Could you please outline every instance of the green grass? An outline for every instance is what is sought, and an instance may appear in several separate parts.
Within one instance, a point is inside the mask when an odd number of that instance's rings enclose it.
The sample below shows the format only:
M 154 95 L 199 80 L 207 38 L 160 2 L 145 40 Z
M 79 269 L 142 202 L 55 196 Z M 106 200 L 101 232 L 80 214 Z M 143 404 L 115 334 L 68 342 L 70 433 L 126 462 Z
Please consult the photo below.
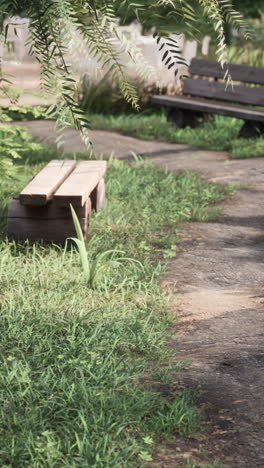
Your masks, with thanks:
M 96 114 L 88 115 L 93 129 L 103 129 L 117 131 L 124 134 L 147 140 L 157 139 L 173 143 L 180 143 L 189 144 L 200 148 L 212 150 L 224 150 L 229 151 L 234 158 L 257 157 L 264 156 L 264 137 L 256 139 L 246 139 L 238 138 L 238 134 L 243 122 L 238 119 L 220 116 L 215 116 L 204 122 L 201 127 L 194 129 L 188 127 L 184 129 L 180 129 L 166 120 L 166 114 L 161 112 L 150 115 L 142 113 L 137 115 L 133 114 L 118 114 L 114 115 Z
M 12 104 L 8 106 L 1 106 L 0 111 L 0 122 L 17 121 L 36 120 L 43 119 L 47 119 L 46 112 L 47 108 L 43 106 L 19 105 Z M 24 92 L 22 89 L 22 95 Z
M 0 466 L 7 468 L 46 468 L 138 467 L 150 460 L 153 449 L 160 439 L 173 434 L 185 436 L 200 428 L 200 417 L 195 408 L 193 398 L 188 392 L 176 392 L 166 383 L 166 392 L 162 392 L 158 375 L 170 360 L 170 353 L 166 346 L 167 331 L 175 318 L 169 311 L 169 296 L 159 288 L 159 281 L 167 268 L 163 257 L 175 255 L 180 221 L 207 219 L 217 214 L 212 203 L 222 200 L 232 188 L 204 182 L 194 173 L 171 174 L 142 162 L 131 164 L 114 160 L 110 162 L 106 177 L 108 204 L 102 212 L 93 214 L 88 252 L 90 262 L 104 251 L 114 250 L 110 258 L 105 259 L 92 288 L 86 283 L 78 253 L 74 247 L 63 248 L 53 245 L 8 243 L 5 239 L 6 204 L 9 198 L 20 191 L 27 181 L 49 158 L 60 157 L 55 150 L 37 146 L 13 166 L 13 179 L 7 178 L 1 183 L 1 199 L 2 239 L 0 243 L 1 372 L 0 443 Z M 127 260 L 119 261 L 119 249 Z
M 28 248 L 21 250 L 4 246 L 1 255 L 3 271 L 1 275 L 2 295 L 1 326 L 2 333 L 1 346 L 2 369 L 1 374 L 1 445 L 0 454 L 1 466 L 23 467 L 28 466 L 106 467 L 129 466 L 147 456 L 149 446 L 143 441 L 147 437 L 154 438 L 160 431 L 164 436 L 174 430 L 186 435 L 197 426 L 197 418 L 188 394 L 171 394 L 169 399 L 149 388 L 145 388 L 137 382 L 146 367 L 146 361 L 159 360 L 163 353 L 159 350 L 164 344 L 164 333 L 169 321 L 164 317 L 159 321 L 153 303 L 160 300 L 155 283 L 157 272 L 153 271 L 153 280 L 144 281 L 149 299 L 136 283 L 138 274 L 132 269 L 123 271 L 123 275 L 130 273 L 129 284 L 124 288 L 117 284 L 113 288 L 90 290 L 84 284 L 77 257 L 73 252 L 64 253 L 53 247 L 45 250 Z M 144 300 L 135 302 L 136 295 Z
M 98 105 L 94 105 L 95 109 L 101 109 L 100 113 L 89 113 L 89 118 L 92 128 L 97 129 L 117 131 L 126 135 L 133 136 L 140 139 L 151 140 L 155 139 L 172 143 L 189 144 L 199 148 L 211 150 L 222 150 L 230 152 L 233 158 L 239 158 L 264 157 L 264 137 L 247 139 L 237 138 L 244 121 L 234 118 L 219 116 L 210 116 L 199 128 L 193 129 L 189 127 L 184 129 L 180 129 L 170 122 L 167 122 L 166 111 L 157 111 L 157 109 L 152 107 L 145 108 L 138 114 L 135 112 L 128 112 L 121 113 L 117 110 L 111 114 L 108 109 L 107 113 L 103 111 L 105 104 L 104 96 L 100 88 L 100 95 L 94 95 L 93 87 L 90 91 Z M 44 108 L 39 106 L 35 108 L 31 106 L 10 106 L 10 108 L 2 109 L 0 113 L 1 121 L 42 119 L 46 118 Z M 5 130 L 6 135 L 3 138 L 3 133 L 5 124 L 1 124 L 0 129 L 0 139 L 3 139 L 4 144 L 0 150 L 1 156 L 7 149 L 8 144 L 12 148 L 14 140 L 12 135 L 15 131 L 21 135 L 23 131 L 20 127 L 15 127 Z M 26 140 L 26 144 L 31 141 L 33 145 L 38 145 L 29 135 Z M 18 142 L 21 149 L 21 142 L 24 146 L 24 140 L 20 138 Z M 23 151 L 28 153 L 28 145 Z M 113 106 L 109 101 L 109 110 Z M 114 99 L 111 93 L 109 99 Z M 42 155 L 37 157 L 41 161 Z M 1 170 L 1 160 L 0 162 L 0 172 Z M 109 86 L 107 89 L 109 95 Z

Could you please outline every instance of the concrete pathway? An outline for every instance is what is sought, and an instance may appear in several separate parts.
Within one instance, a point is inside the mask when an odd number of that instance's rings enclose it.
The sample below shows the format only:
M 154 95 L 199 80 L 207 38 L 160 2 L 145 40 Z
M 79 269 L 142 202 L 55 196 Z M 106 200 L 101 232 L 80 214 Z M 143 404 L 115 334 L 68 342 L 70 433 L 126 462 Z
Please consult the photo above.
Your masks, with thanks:
M 188 458 L 198 465 L 219 458 L 223 467 L 238 468 L 264 467 L 264 296 L 263 292 L 264 276 L 264 158 L 241 160 L 230 160 L 228 153 L 198 150 L 187 145 L 179 145 L 153 141 L 143 141 L 104 131 L 92 131 L 91 136 L 94 150 L 108 157 L 113 151 L 118 158 L 128 158 L 132 152 L 151 158 L 155 164 L 173 171 L 186 169 L 198 171 L 210 181 L 238 183 L 240 188 L 234 196 L 225 202 L 224 215 L 216 222 L 183 224 L 182 239 L 176 258 L 170 262 L 170 271 L 162 283 L 175 289 L 178 300 L 175 311 L 182 318 L 171 332 L 170 343 L 175 349 L 176 361 L 187 359 L 190 363 L 187 369 L 173 374 L 173 384 L 163 390 L 170 393 L 183 388 L 200 388 L 200 406 L 205 412 L 208 424 L 208 430 L 189 439 L 177 438 L 169 444 L 164 441 L 151 467 L 185 467 Z M 34 135 L 50 142 L 54 141 L 53 122 L 36 122 L 25 123 Z M 81 150 L 83 145 L 76 131 L 68 130 L 65 146 L 68 150 Z

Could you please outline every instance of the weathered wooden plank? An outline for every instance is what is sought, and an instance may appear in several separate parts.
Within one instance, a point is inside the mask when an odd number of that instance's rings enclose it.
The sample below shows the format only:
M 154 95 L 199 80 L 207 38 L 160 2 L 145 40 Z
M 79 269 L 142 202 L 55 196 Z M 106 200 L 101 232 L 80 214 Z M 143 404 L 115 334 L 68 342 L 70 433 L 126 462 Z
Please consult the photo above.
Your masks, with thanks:
M 20 241 L 24 241 L 28 240 L 33 242 L 38 241 L 61 243 L 65 243 L 68 237 L 76 237 L 76 233 L 72 222 L 70 219 L 58 220 L 54 219 L 49 221 L 49 223 L 45 220 L 39 220 L 37 221 L 31 218 L 9 218 L 7 224 L 7 235 L 10 240 Z M 88 232 L 85 218 L 79 219 L 83 231 Z
M 227 88 L 225 83 L 213 82 L 209 82 L 208 80 L 194 79 L 186 79 L 184 83 L 183 94 L 190 94 L 194 96 L 204 97 L 218 100 L 257 105 L 260 106 L 264 106 L 264 88 L 253 88 L 246 86 L 228 86 Z
M 61 243 L 65 244 L 67 237 L 76 237 L 76 233 L 73 222 L 72 217 L 67 214 L 67 217 L 58 219 L 54 218 L 49 219 L 45 219 L 29 217 L 25 217 L 25 207 L 20 204 L 21 210 L 19 214 L 19 206 L 17 205 L 14 211 L 14 203 L 10 203 L 10 214 L 15 213 L 19 216 L 15 217 L 9 216 L 7 222 L 7 235 L 10 240 L 21 241 L 39 241 Z M 83 217 L 79 217 L 80 224 L 82 228 L 85 240 L 88 236 L 89 223 L 91 211 L 91 202 L 89 198 L 83 210 Z
M 38 206 L 22 205 L 20 202 L 18 197 L 14 197 L 13 199 L 9 201 L 8 208 L 8 218 L 31 218 L 35 220 L 41 219 L 49 221 L 55 219 L 71 219 L 72 217 L 70 207 L 64 207 L 58 206 L 55 199 L 43 206 Z M 76 207 L 75 211 L 79 218 L 85 217 L 86 209 L 86 204 L 81 207 Z
M 103 160 L 91 160 L 87 161 L 82 161 L 78 164 L 85 163 L 84 165 L 85 167 L 89 167 L 91 169 L 96 169 L 100 170 L 100 173 L 101 177 L 105 174 L 107 167 L 107 161 Z
M 183 109 L 191 109 L 197 111 L 208 113 L 212 113 L 222 115 L 230 116 L 246 120 L 264 121 L 264 111 L 249 107 L 243 107 L 233 104 L 228 104 L 225 102 L 215 102 L 208 100 L 196 98 L 193 97 L 189 98 L 185 96 L 157 96 L 152 96 L 151 101 L 155 104 Z
M 54 196 L 54 200 L 61 206 L 69 206 L 70 203 L 76 206 L 83 206 L 86 201 L 105 173 L 107 165 L 106 161 L 81 161 L 78 165 L 57 191 Z
M 22 191 L 20 194 L 20 201 L 22 204 L 39 206 L 44 205 L 50 200 L 52 199 L 53 195 L 59 187 L 74 169 L 76 165 L 76 161 L 72 160 L 68 160 L 64 161 L 60 160 L 52 160 L 36 175 Z
M 222 68 L 220 64 L 216 61 L 208 60 L 204 59 L 194 58 L 191 63 L 189 70 L 189 74 L 196 75 L 212 77 L 223 79 L 227 68 L 233 80 L 233 81 L 237 81 L 249 83 L 258 84 L 264 85 L 264 67 L 255 67 L 246 65 L 234 64 L 227 64 Z
M 106 194 L 104 178 L 102 178 L 96 187 L 92 192 L 91 195 L 92 209 L 93 209 L 98 212 L 99 211 L 104 208 L 106 201 Z

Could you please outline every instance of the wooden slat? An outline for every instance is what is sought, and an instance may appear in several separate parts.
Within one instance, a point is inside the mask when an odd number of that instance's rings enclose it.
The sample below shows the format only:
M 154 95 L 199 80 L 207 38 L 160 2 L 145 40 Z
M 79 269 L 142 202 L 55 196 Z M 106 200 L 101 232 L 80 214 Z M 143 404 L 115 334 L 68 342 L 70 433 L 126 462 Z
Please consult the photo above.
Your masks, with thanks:
M 86 201 L 105 173 L 107 165 L 106 161 L 81 161 L 78 165 L 54 195 L 54 200 L 61 206 L 69 206 L 70 203 L 75 206 L 83 206 Z
M 249 107 L 242 107 L 237 105 L 229 104 L 220 101 L 216 102 L 201 99 L 192 97 L 193 98 L 189 98 L 185 96 L 153 96 L 151 99 L 152 102 L 159 105 L 184 109 L 190 109 L 194 111 L 198 111 L 208 113 L 212 113 L 222 115 L 230 116 L 246 120 L 252 120 L 262 122 L 264 121 L 264 111 Z
M 63 161 L 61 160 L 52 160 L 35 176 L 23 190 L 20 194 L 20 201 L 22 204 L 39 206 L 44 205 L 50 200 L 52 199 L 53 195 L 59 187 L 73 170 L 76 165 L 76 161 L 72 160 Z
M 14 197 L 13 199 L 9 201 L 8 208 L 8 218 L 24 218 L 38 220 L 42 219 L 47 221 L 55 219 L 64 220 L 68 219 L 72 219 L 70 207 L 64 207 L 58 206 L 55 199 L 43 206 L 38 206 L 22 205 L 20 202 L 18 197 Z M 86 204 L 82 207 L 76 207 L 75 211 L 76 211 L 77 216 L 81 218 L 85 217 Z
M 46 220 L 39 220 L 37 222 L 31 218 L 9 218 L 7 224 L 7 233 L 8 239 L 18 241 L 24 241 L 28 240 L 33 242 L 38 241 L 61 243 L 59 244 L 65 243 L 67 238 L 72 237 L 76 237 L 76 233 L 72 222 L 70 219 L 60 220 L 54 219 L 49 221 L 48 226 Z M 82 217 L 79 221 L 82 228 L 83 232 L 87 233 L 88 229 L 86 225 L 86 220 Z M 87 239 L 87 234 L 84 235 Z
M 264 68 L 260 67 L 255 67 L 246 65 L 232 64 L 226 64 L 223 69 L 220 64 L 216 61 L 208 60 L 204 59 L 194 58 L 191 62 L 189 69 L 189 74 L 196 75 L 212 77 L 223 79 L 227 68 L 232 77 L 233 81 L 237 81 L 256 84 L 264 85 Z
M 10 200 L 8 214 L 12 216 L 8 216 L 7 225 L 7 235 L 10 240 L 21 241 L 39 241 L 60 243 L 64 244 L 69 237 L 77 237 L 72 218 L 69 214 L 64 218 L 54 218 L 52 214 L 51 219 L 28 217 L 24 214 L 32 213 L 33 207 L 26 207 L 22 205 L 16 200 Z M 89 198 L 82 210 L 82 217 L 78 216 L 80 224 L 82 228 L 85 240 L 87 239 L 91 209 L 91 202 Z M 43 210 L 47 207 L 41 207 Z M 65 210 L 66 212 L 71 210 Z M 16 217 L 12 217 L 16 214 Z
M 185 79 L 183 93 L 192 95 L 225 101 L 229 101 L 254 105 L 264 106 L 264 88 L 251 88 L 247 86 L 230 86 L 226 87 L 226 84 L 222 83 L 214 82 L 209 82 L 208 80 L 192 79 Z

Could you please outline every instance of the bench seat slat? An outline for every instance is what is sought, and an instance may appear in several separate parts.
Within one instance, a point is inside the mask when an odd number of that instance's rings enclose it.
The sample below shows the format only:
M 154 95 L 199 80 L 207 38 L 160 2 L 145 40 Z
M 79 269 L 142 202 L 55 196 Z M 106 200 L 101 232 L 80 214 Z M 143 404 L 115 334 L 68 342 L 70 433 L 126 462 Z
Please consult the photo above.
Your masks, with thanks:
M 74 169 L 76 165 L 76 160 L 51 160 L 29 183 L 22 191 L 19 196 L 21 204 L 27 205 L 31 205 L 40 206 L 45 205 L 48 201 L 52 199 L 55 192 L 68 176 Z
M 107 165 L 106 161 L 81 161 L 78 165 L 57 191 L 54 196 L 54 199 L 59 206 L 69 206 L 70 203 L 75 206 L 83 206 L 87 199 L 98 184 L 105 173 Z
M 241 106 L 220 101 L 216 102 L 209 100 L 198 98 L 193 97 L 189 98 L 185 96 L 157 96 L 152 96 L 151 101 L 155 104 L 157 104 L 165 106 L 191 110 L 229 116 L 247 120 L 251 120 L 260 121 L 264 122 L 264 110 L 259 110 L 255 108 L 249 107 L 241 107 Z
M 212 77 L 223 79 L 227 68 L 228 69 L 233 81 L 238 81 L 248 83 L 264 85 L 264 73 L 262 67 L 255 67 L 246 65 L 234 64 L 227 64 L 222 68 L 220 64 L 216 61 L 198 58 L 194 58 L 191 62 L 189 69 L 189 74 L 196 75 Z
M 240 103 L 262 106 L 264 106 L 264 88 L 253 88 L 246 86 L 230 86 L 226 87 L 226 83 L 210 82 L 208 80 L 192 79 L 186 79 L 184 83 L 184 87 L 183 94 L 190 94 L 193 96 L 205 97 L 225 101 L 230 101 Z

